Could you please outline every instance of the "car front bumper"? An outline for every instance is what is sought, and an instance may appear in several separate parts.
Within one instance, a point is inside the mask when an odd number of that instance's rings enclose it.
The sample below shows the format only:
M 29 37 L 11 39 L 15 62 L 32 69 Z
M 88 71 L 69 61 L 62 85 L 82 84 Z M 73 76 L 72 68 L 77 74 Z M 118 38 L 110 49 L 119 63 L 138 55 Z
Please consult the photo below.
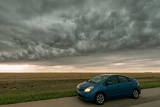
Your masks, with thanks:
M 90 92 L 79 91 L 77 88 L 76 92 L 77 96 L 84 100 L 89 101 L 94 101 L 95 96 L 94 93 Z

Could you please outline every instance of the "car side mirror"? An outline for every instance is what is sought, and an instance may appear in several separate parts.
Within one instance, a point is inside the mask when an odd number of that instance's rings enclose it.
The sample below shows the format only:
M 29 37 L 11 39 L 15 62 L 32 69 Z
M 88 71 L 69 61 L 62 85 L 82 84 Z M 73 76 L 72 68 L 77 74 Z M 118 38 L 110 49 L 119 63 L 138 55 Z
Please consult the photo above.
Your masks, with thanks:
M 105 86 L 106 85 L 112 85 L 112 82 L 106 82 Z
M 112 82 L 107 82 L 108 85 L 112 85 Z

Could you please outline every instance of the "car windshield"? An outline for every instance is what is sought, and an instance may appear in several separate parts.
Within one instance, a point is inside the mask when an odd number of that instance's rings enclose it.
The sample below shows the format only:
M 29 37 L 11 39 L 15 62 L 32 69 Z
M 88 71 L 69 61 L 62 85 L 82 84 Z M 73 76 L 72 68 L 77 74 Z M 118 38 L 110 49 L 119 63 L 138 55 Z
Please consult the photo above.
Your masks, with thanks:
M 102 75 L 94 77 L 87 81 L 90 82 L 98 84 L 101 83 L 101 82 L 109 77 L 110 76 L 105 75 Z

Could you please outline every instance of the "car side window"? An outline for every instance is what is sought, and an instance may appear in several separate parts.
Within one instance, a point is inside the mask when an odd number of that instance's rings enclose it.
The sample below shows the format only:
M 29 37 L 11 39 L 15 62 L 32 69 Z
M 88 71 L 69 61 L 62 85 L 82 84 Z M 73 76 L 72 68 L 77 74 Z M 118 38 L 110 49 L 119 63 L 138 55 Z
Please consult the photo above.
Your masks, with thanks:
M 116 76 L 112 76 L 114 77 L 109 78 L 107 82 L 111 82 L 113 84 L 117 84 L 118 82 L 118 80 Z
M 122 83 L 129 82 L 129 81 L 126 77 L 120 76 L 118 76 L 119 82 Z
M 128 79 L 130 83 L 133 79 L 129 78 Z

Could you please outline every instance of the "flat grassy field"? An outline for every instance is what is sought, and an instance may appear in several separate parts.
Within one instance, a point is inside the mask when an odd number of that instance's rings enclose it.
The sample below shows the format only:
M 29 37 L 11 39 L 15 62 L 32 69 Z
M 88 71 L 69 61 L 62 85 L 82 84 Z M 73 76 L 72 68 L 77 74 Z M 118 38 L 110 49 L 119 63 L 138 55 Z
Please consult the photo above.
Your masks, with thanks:
M 96 75 L 98 75 L 101 73 L 26 73 L 15 73 L 11 74 L 7 73 L 1 73 L 0 76 L 0 104 L 9 104 L 23 102 L 33 101 L 50 99 L 57 98 L 74 96 L 76 95 L 75 93 L 75 89 L 78 84 Z M 160 87 L 160 73 L 123 73 L 122 75 L 130 76 L 131 77 L 136 78 L 139 82 L 142 89 L 147 88 L 149 88 Z

